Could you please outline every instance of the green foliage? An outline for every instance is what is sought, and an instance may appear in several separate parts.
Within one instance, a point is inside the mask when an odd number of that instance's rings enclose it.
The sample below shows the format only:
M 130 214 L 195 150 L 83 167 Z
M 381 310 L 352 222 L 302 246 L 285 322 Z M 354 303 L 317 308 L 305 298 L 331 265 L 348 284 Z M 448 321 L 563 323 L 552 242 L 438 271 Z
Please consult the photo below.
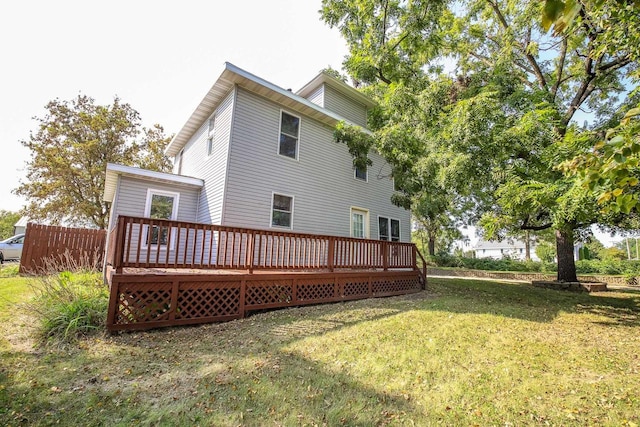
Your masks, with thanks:
M 556 248 L 553 244 L 546 242 L 540 242 L 536 247 L 535 251 L 538 258 L 545 262 L 554 262 L 557 255 L 556 252 Z
M 20 214 L 4 210 L 0 210 L 0 241 L 12 237 L 14 234 L 14 224 L 19 220 L 21 216 Z
M 426 215 L 463 217 L 462 222 L 481 219 L 486 235 L 498 236 L 522 230 L 555 229 L 558 242 L 559 279 L 575 279 L 572 251 L 574 236 L 594 223 L 624 224 L 619 216 L 602 214 L 596 202 L 596 196 L 573 175 L 563 173 L 557 165 L 588 152 L 593 145 L 593 135 L 571 123 L 577 110 L 588 107 L 605 121 L 610 117 L 618 96 L 625 93 L 626 78 L 635 76 L 640 58 L 637 31 L 626 40 L 624 35 L 640 25 L 634 2 L 554 1 L 541 2 L 468 0 L 464 1 L 410 2 L 370 0 L 324 0 L 321 12 L 324 20 L 341 31 L 351 51 L 343 66 L 381 106 L 370 115 L 377 150 L 394 166 L 394 177 L 402 190 L 395 200 L 415 210 L 422 200 Z M 442 63 L 446 60 L 455 66 L 457 77 L 442 76 Z M 541 16 L 547 29 L 554 22 L 556 31 L 547 35 L 540 25 Z M 620 194 L 625 209 L 630 203 Z
M 449 255 L 451 254 L 440 254 L 429 259 L 436 265 L 442 267 L 450 267 L 470 269 L 492 271 L 532 272 L 542 272 L 544 273 L 556 271 L 556 265 L 552 262 L 524 261 L 515 260 L 507 258 L 500 259 L 484 258 L 471 258 Z
M 609 129 L 604 140 L 599 142 L 593 147 L 593 151 L 583 154 L 563 164 L 563 168 L 579 177 L 583 186 L 598 195 L 598 204 L 607 212 L 630 214 L 639 207 L 638 190 L 640 182 L 640 104 L 636 107 L 629 109 L 624 116 L 619 125 Z
M 66 271 L 55 275 L 35 278 L 32 284 L 36 297 L 29 307 L 38 319 L 38 336 L 44 341 L 55 343 L 64 343 L 73 342 L 78 338 L 102 330 L 105 326 L 108 301 L 108 290 L 102 281 L 101 274 L 97 272 L 81 272 L 73 273 Z
M 79 225 L 105 228 L 108 218 L 108 205 L 103 199 L 106 163 L 116 163 L 168 172 L 171 164 L 162 152 L 170 139 L 165 136 L 161 126 L 155 124 L 151 129 L 141 128 L 139 114 L 129 104 L 123 103 L 116 97 L 111 105 L 96 105 L 93 99 L 82 94 L 70 101 L 53 100 L 46 105 L 47 115 L 36 119 L 39 123 L 38 130 L 21 143 L 31 151 L 31 160 L 26 164 L 27 178 L 14 192 L 27 198 L 26 214 L 33 219 L 47 219 L 55 224 L 63 220 Z

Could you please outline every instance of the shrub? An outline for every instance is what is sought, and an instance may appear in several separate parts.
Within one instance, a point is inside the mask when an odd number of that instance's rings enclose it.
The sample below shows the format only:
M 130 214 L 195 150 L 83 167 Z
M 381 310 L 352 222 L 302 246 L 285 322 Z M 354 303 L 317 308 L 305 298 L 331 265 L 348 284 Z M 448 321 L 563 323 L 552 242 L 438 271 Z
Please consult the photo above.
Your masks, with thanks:
M 73 273 L 65 271 L 56 275 L 51 275 L 34 278 L 32 284 L 36 297 L 29 305 L 39 322 L 37 332 L 40 338 L 49 342 L 68 343 L 103 328 L 105 324 L 108 302 L 108 291 L 102 280 L 101 275 L 96 272 L 81 272 Z

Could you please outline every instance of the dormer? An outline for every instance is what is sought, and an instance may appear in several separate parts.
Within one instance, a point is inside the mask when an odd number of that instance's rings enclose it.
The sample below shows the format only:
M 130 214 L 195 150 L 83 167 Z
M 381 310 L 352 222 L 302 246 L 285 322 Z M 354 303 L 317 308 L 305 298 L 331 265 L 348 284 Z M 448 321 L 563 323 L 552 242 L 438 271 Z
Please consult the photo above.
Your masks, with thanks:
M 321 72 L 295 94 L 305 98 L 319 106 L 335 113 L 356 124 L 366 128 L 367 126 L 367 114 L 368 110 L 376 105 L 373 101 L 349 85 L 325 72 Z

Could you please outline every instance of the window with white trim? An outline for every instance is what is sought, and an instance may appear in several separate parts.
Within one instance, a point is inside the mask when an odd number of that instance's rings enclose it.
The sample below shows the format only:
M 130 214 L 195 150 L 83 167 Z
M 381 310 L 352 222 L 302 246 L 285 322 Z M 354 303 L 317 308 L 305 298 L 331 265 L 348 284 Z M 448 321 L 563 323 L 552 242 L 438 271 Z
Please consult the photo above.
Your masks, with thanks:
M 351 237 L 358 238 L 368 238 L 369 234 L 368 220 L 369 216 L 369 212 L 365 209 L 353 208 L 352 206 L 350 213 L 351 214 L 350 233 Z
M 170 192 L 152 189 L 148 189 L 145 210 L 145 217 L 155 219 L 162 219 L 175 220 L 177 217 L 179 198 L 179 193 Z M 143 231 L 145 235 L 144 241 L 146 245 L 155 245 L 166 246 L 169 239 L 169 228 L 165 227 L 153 226 L 150 231 L 146 226 Z
M 281 155 L 296 159 L 298 158 L 298 149 L 300 125 L 301 118 L 282 111 L 281 112 L 279 143 L 278 153 Z
M 367 177 L 367 167 L 361 168 L 356 166 L 355 168 L 354 166 L 354 178 L 357 179 L 362 180 L 366 182 L 368 178 Z
M 271 227 L 282 227 L 292 229 L 293 205 L 293 197 L 274 193 L 272 197 Z
M 394 241 L 400 241 L 400 222 L 399 220 L 383 217 L 378 217 L 379 235 L 379 240 Z

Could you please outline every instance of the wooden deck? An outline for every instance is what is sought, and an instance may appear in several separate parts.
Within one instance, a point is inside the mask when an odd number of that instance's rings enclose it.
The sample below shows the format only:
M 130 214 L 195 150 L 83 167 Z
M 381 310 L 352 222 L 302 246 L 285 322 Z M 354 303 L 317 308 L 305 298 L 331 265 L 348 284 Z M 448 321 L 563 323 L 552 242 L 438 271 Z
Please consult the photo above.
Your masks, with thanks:
M 426 264 L 413 244 L 227 227 L 212 225 L 129 217 L 120 217 L 116 228 L 110 233 L 106 274 L 111 290 L 107 324 L 109 330 L 149 329 L 166 326 L 225 321 L 240 318 L 256 310 L 406 294 L 421 291 L 426 285 Z

